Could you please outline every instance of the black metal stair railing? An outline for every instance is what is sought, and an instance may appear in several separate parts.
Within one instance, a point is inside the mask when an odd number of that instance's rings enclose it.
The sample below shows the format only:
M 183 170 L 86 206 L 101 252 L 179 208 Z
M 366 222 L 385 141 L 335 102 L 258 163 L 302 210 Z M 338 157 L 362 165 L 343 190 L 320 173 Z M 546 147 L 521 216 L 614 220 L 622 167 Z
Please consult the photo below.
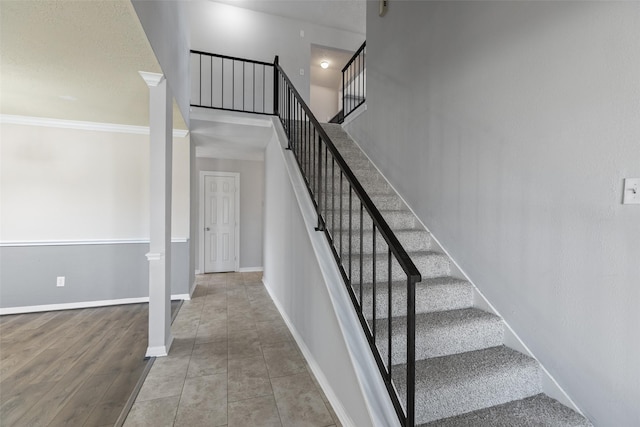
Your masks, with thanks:
M 279 64 L 277 55 L 273 64 L 268 64 L 228 57 L 232 61 L 262 64 L 273 66 L 271 106 L 259 113 L 277 115 L 288 138 L 288 147 L 295 157 L 317 212 L 317 229 L 326 236 L 360 322 L 402 426 L 415 426 L 415 287 L 422 278 L 417 268 L 326 132 L 322 127 Z M 406 354 L 406 390 L 397 391 L 392 360 L 393 350 Z M 392 337 L 394 310 L 405 311 L 397 306 L 399 301 L 406 306 L 406 343 L 402 339 L 394 341 Z M 237 110 L 238 104 L 222 104 L 221 106 L 207 105 L 206 108 L 253 112 L 249 110 Z M 406 289 L 406 302 L 392 290 L 399 285 Z M 211 75 L 211 91 L 224 90 L 224 84 L 213 80 Z M 238 97 L 250 97 L 255 94 L 245 91 L 246 85 Z M 202 76 L 196 76 L 195 82 L 201 82 L 197 92 L 202 92 Z M 217 95 L 209 95 L 213 100 Z M 191 52 L 198 55 L 202 52 Z
M 340 119 L 340 123 L 352 112 L 365 102 L 366 98 L 366 40 L 354 54 L 347 64 L 342 68 L 342 99 L 343 113 Z

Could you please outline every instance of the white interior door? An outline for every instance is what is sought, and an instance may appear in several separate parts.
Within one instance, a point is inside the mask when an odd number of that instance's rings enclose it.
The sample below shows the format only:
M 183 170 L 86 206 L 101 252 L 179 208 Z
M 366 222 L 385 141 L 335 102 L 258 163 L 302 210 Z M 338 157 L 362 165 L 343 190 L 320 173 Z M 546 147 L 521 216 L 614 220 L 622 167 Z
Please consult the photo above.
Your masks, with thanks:
M 206 175 L 204 180 L 205 188 L 204 231 L 204 245 L 205 273 L 235 271 L 236 267 L 236 235 L 237 231 L 236 216 L 236 191 L 236 176 L 220 176 Z

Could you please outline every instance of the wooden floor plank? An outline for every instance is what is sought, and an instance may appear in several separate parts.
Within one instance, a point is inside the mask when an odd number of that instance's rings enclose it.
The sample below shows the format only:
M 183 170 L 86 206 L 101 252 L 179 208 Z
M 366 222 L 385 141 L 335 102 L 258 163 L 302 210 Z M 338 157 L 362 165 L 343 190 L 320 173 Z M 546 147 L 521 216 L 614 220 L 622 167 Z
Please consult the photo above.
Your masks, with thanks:
M 52 427 L 65 426 L 82 426 L 88 418 L 96 404 L 101 398 L 114 380 L 114 377 L 110 375 L 93 375 L 87 379 L 74 395 L 67 401 L 66 405 L 62 408 L 48 425 Z
M 135 386 L 145 366 L 144 356 L 147 344 L 148 316 L 148 304 L 138 304 L 47 313 L 13 315 L 2 319 L 0 341 L 0 426 L 46 425 L 103 426 L 115 422 Z

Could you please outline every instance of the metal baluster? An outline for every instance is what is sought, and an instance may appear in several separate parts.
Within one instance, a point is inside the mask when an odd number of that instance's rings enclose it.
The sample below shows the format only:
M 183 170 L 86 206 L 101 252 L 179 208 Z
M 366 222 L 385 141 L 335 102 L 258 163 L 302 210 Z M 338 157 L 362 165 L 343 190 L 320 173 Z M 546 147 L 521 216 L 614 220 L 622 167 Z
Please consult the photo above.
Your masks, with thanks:
M 415 423 L 415 280 L 409 276 L 407 286 L 408 286 L 407 301 L 407 376 L 406 380 L 407 386 L 407 400 L 406 404 L 407 412 L 407 425 L 413 426 Z
M 361 313 L 363 309 L 363 250 L 363 237 L 364 235 L 363 230 L 364 226 L 363 219 L 363 203 L 360 199 L 360 210 L 359 214 L 360 220 L 360 247 L 359 268 L 360 272 L 359 277 L 360 306 Z
M 388 321 L 387 327 L 388 335 L 388 379 L 390 383 L 392 380 L 392 254 L 391 249 L 388 245 L 388 317 L 387 315 Z
M 374 344 L 376 339 L 376 227 L 372 217 L 372 242 L 373 246 L 372 269 L 372 282 L 373 286 L 372 291 L 373 298 L 372 307 L 373 321 L 372 319 L 373 334 L 373 338 Z
M 353 285 L 352 284 L 352 188 L 350 184 L 349 189 L 349 234 L 348 238 L 349 254 L 349 286 Z

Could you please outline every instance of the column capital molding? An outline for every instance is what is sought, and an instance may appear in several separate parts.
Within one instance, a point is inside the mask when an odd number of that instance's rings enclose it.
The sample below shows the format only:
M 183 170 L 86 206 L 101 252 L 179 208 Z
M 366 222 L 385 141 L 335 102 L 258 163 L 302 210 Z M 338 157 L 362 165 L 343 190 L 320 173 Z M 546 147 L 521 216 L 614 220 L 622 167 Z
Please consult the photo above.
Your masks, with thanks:
M 157 87 L 164 79 L 164 75 L 159 73 L 155 73 L 142 71 L 138 71 L 140 75 L 149 87 Z

